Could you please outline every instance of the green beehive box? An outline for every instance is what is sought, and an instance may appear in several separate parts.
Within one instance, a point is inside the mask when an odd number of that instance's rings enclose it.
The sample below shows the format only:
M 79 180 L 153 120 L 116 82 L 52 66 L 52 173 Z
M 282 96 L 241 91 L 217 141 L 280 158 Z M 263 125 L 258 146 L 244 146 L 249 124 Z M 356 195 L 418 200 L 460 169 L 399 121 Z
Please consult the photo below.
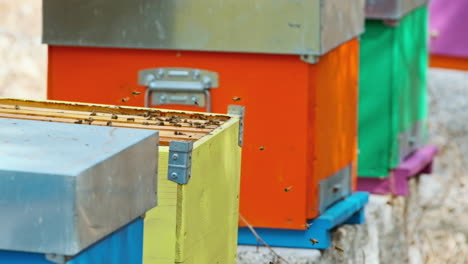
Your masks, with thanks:
M 424 144 L 426 136 L 427 98 L 428 36 L 428 10 L 426 4 L 410 12 L 399 20 L 366 20 L 366 31 L 361 40 L 360 63 L 359 132 L 359 159 L 358 176 L 363 177 L 384 178 L 388 177 L 390 170 L 394 168 L 405 158 Z

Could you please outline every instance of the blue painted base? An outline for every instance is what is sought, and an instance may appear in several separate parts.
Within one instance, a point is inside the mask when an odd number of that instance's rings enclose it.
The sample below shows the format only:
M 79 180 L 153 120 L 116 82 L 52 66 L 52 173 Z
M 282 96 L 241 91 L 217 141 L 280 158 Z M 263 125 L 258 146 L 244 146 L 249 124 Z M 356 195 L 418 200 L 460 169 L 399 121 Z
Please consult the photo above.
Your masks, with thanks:
M 333 206 L 316 219 L 309 221 L 310 227 L 306 230 L 271 229 L 265 228 L 256 228 L 255 230 L 259 235 L 268 245 L 276 247 L 304 248 L 309 249 L 326 249 L 330 247 L 331 243 L 331 230 L 343 224 L 361 224 L 365 222 L 364 208 L 367 203 L 369 198 L 369 194 L 365 192 L 356 192 L 351 196 Z M 239 233 L 238 244 L 243 245 L 260 245 L 256 238 L 248 228 L 239 228 Z
M 130 224 L 120 229 L 84 251 L 67 262 L 67 264 L 95 264 L 99 263 L 114 264 L 142 264 L 143 244 L 143 219 L 139 218 Z M 45 259 L 45 254 L 4 251 L 0 251 L 0 264 L 55 264 Z

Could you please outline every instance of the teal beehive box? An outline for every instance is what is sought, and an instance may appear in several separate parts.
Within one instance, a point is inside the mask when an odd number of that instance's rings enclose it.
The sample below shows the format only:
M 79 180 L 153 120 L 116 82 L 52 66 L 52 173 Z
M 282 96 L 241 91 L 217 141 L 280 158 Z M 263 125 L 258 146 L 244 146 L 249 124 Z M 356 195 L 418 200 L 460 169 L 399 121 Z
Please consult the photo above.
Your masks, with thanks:
M 368 1 L 367 8 L 366 32 L 361 39 L 360 62 L 359 130 L 359 155 L 358 176 L 369 178 L 387 178 L 391 170 L 395 168 L 406 158 L 424 145 L 426 136 L 427 98 L 428 36 L 428 13 L 425 1 L 413 1 L 413 7 L 399 5 L 377 8 L 376 5 L 390 2 L 407 3 L 403 1 Z

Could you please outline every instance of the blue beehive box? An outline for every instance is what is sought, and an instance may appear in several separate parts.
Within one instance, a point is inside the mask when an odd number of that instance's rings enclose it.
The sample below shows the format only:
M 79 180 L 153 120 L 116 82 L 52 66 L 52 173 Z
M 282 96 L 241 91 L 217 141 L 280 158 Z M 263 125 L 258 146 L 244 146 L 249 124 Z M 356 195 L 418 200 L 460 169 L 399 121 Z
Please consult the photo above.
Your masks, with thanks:
M 14 119 L 0 119 L 0 217 L 0 263 L 16 264 L 57 263 L 77 264 L 100 263 L 117 264 L 142 262 L 143 225 L 142 216 L 150 209 L 156 206 L 156 193 L 157 165 L 154 161 L 158 154 L 158 132 L 147 130 L 67 124 Z M 152 161 L 146 163 L 148 157 Z

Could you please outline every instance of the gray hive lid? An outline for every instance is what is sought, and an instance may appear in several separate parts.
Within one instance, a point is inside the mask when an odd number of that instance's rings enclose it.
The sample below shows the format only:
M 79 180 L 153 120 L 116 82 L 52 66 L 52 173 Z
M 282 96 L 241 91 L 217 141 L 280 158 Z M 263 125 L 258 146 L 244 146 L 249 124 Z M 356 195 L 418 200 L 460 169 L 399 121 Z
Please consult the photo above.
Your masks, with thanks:
M 0 119 L 0 250 L 4 250 L 59 254 L 73 256 L 94 243 L 140 216 L 156 205 L 156 190 L 158 143 L 158 131 L 97 126 L 91 126 L 13 119 Z
M 151 1 L 139 0 L 66 1 L 60 0 L 43 0 L 43 7 L 43 42 L 52 45 L 160 49 L 209 51 L 240 52 L 309 55 L 322 55 L 351 39 L 360 35 L 364 30 L 364 10 L 365 0 L 303 0 L 299 1 L 283 0 L 274 1 L 268 0 L 245 1 L 233 0 L 182 0 L 178 1 L 156 0 Z
M 398 20 L 402 18 L 410 12 L 417 8 L 427 4 L 429 0 L 367 0 L 366 5 L 366 18 L 373 19 L 387 19 Z

